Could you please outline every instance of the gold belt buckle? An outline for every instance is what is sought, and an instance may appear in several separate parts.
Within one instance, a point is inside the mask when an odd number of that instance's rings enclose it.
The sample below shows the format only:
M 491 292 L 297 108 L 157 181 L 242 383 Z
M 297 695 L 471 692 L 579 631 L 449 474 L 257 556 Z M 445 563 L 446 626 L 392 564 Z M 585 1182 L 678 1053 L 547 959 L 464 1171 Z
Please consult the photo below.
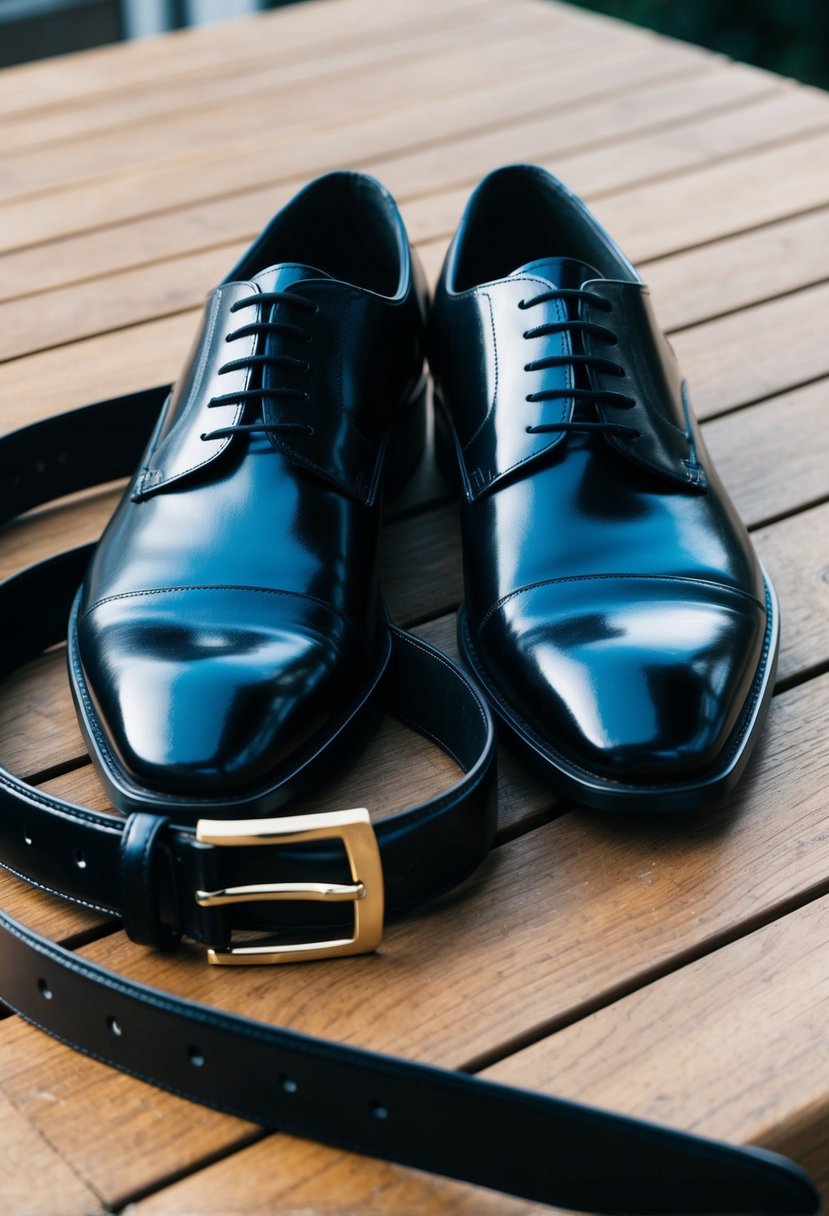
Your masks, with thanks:
M 305 882 L 292 884 L 268 883 L 235 887 L 213 891 L 196 891 L 195 898 L 199 906 L 207 907 L 246 902 L 296 900 L 303 901 L 352 902 L 354 909 L 354 934 L 349 938 L 290 944 L 246 944 L 208 950 L 208 962 L 215 965 L 249 965 L 307 961 L 372 952 L 380 945 L 383 933 L 384 891 L 382 866 L 377 840 L 366 808 L 358 808 L 325 813 L 265 819 L 225 821 L 203 819 L 197 823 L 196 838 L 200 842 L 223 847 L 303 844 L 324 839 L 340 839 L 344 846 L 352 878 L 351 884 Z

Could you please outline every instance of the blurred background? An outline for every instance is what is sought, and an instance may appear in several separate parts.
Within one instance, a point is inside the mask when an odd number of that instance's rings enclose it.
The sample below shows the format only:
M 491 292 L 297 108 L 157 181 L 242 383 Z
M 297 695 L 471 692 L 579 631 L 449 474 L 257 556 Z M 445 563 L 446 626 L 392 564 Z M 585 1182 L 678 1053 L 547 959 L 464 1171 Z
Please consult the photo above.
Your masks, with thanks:
M 698 43 L 731 56 L 829 89 L 829 0 L 575 0 L 580 6 L 628 20 L 689 42 Z
M 575 0 L 580 6 L 628 20 L 829 89 L 829 0 Z M 0 66 L 195 24 L 205 24 L 298 0 L 0 0 Z
M 280 6 L 293 0 L 0 0 L 0 67 L 130 38 L 142 37 L 183 26 L 205 24 Z

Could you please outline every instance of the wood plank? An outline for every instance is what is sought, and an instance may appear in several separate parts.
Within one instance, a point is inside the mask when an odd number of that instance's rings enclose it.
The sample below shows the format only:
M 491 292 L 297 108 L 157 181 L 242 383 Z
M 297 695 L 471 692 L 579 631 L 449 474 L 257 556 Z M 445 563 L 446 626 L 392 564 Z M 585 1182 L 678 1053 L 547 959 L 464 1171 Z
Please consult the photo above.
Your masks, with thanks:
M 156 265 L 124 272 L 113 279 L 79 284 L 49 292 L 47 308 L 41 295 L 0 303 L 0 326 L 8 326 L 4 334 L 0 327 L 0 360 L 17 358 L 24 353 L 41 351 L 100 334 L 121 330 L 135 324 L 188 312 L 201 305 L 211 287 L 222 280 L 245 248 L 240 246 L 207 250 Z
M 130 1216 L 232 1216 L 266 1216 L 270 1213 L 332 1213 L 331 1196 L 337 1196 L 334 1211 L 369 1213 L 373 1216 L 422 1216 L 437 1212 L 459 1216 L 549 1216 L 562 1210 L 534 1204 L 398 1166 L 382 1163 L 285 1135 L 271 1136 L 169 1186 L 129 1208 Z
M 36 771 L 42 773 L 85 753 L 68 687 L 65 652 L 62 647 L 41 656 L 5 680 L 0 691 L 0 763 L 28 781 Z
M 386 0 L 381 10 L 370 0 L 318 0 L 313 9 L 288 8 L 267 15 L 257 14 L 255 28 L 247 19 L 210 26 L 166 32 L 163 36 L 110 45 L 49 60 L 5 68 L 0 76 L 0 113 L 6 119 L 45 109 L 82 106 L 97 98 L 104 104 L 113 94 L 153 88 L 173 71 L 177 79 L 194 84 L 215 73 L 281 54 L 290 62 L 302 55 L 339 46 L 384 40 L 387 29 L 393 38 L 406 30 L 413 32 L 422 26 L 424 4 L 415 15 L 408 0 Z M 430 21 L 448 12 L 472 16 L 489 7 L 488 0 L 446 0 L 438 6 L 430 4 Z M 565 13 L 558 18 L 576 22 L 583 15 Z
M 6 1162 L 25 1163 L 25 1169 L 4 1170 L 4 1181 L 0 1199 L 0 1216 L 69 1216 L 100 1211 L 100 1202 L 95 1194 L 51 1145 L 46 1138 L 35 1131 L 30 1121 L 0 1093 L 0 1130 Z M 32 1095 L 32 1100 L 46 1102 L 53 1099 L 48 1089 Z M 49 1180 L 46 1188 L 39 1183 L 44 1178 Z M 39 1185 L 32 1185 L 35 1178 Z
M 670 76 L 672 72 L 708 63 L 702 51 L 668 43 L 655 61 L 652 49 L 632 49 L 629 55 L 608 48 L 608 63 L 598 56 L 570 61 L 551 78 L 548 72 L 524 70 L 470 91 L 423 100 L 397 110 L 393 125 L 383 113 L 339 127 L 306 130 L 302 139 L 282 139 L 278 128 L 200 157 L 193 153 L 183 163 L 180 155 L 156 166 L 77 184 L 27 199 L 11 199 L 0 205 L 0 226 L 3 250 L 207 199 L 233 195 L 246 188 L 288 180 L 297 181 L 334 167 L 360 168 L 401 149 L 429 145 L 489 126 L 505 126 L 515 118 L 550 111 L 557 103 L 572 106 L 587 97 L 608 94 L 646 74 Z M 560 54 L 554 30 L 548 42 L 539 35 L 535 47 Z
M 599 1104 L 719 1138 L 760 1145 L 795 1156 L 829 1192 L 829 1103 L 826 1086 L 829 1047 L 824 1024 L 829 991 L 824 946 L 829 932 L 829 898 L 825 896 L 591 1016 L 495 1067 L 489 1075 Z
M 704 419 L 826 376 L 829 371 L 829 349 L 825 343 L 823 319 L 829 302 L 829 284 L 821 284 L 673 334 L 672 339 L 680 364 L 688 378 L 693 404 L 698 417 Z
M 643 277 L 651 289 L 661 323 L 669 330 L 698 323 L 829 279 L 829 207 L 783 220 L 677 254 L 640 265 Z
M 736 156 L 728 161 L 649 186 L 646 195 L 632 189 L 598 201 L 595 209 L 602 222 L 619 238 L 627 252 L 636 262 L 651 259 L 826 205 L 829 195 L 829 134 L 820 133 L 773 148 Z
M 315 32 L 292 16 L 284 52 L 258 42 L 249 79 L 233 82 L 250 40 L 229 28 L 227 59 L 211 102 L 242 118 L 285 61 L 289 69 L 269 95 L 282 100 L 316 66 L 327 81 L 307 88 L 308 108 L 270 135 L 230 148 L 230 119 L 216 148 L 204 145 L 176 178 L 152 158 L 140 172 L 107 168 L 108 124 L 131 113 L 136 146 L 119 158 L 163 156 L 160 121 L 144 122 L 151 54 L 114 54 L 65 71 L 66 93 L 90 124 L 81 172 L 114 205 L 95 207 L 43 150 L 8 159 L 50 195 L 0 207 L 0 221 L 53 244 L 17 252 L 4 261 L 10 295 L 31 294 L 2 316 L 10 355 L 41 341 L 71 343 L 0 367 L 0 390 L 10 424 L 174 375 L 191 336 L 198 297 L 291 184 L 341 155 L 377 168 L 422 222 L 426 254 L 433 268 L 456 218 L 447 209 L 496 158 L 547 158 L 575 187 L 620 213 L 611 229 L 634 256 L 656 249 L 656 289 L 707 422 L 709 442 L 782 592 L 785 651 L 769 729 L 739 798 L 704 817 L 661 823 L 564 813 L 516 762 L 502 777 L 503 843 L 480 876 L 445 902 L 392 929 L 380 958 L 266 975 L 211 976 L 192 950 L 173 960 L 154 959 L 116 934 L 86 952 L 139 975 L 265 1017 L 454 1064 L 475 1066 L 541 1035 L 538 1046 L 505 1062 L 553 1084 L 555 1055 L 579 1088 L 640 1090 L 628 1100 L 653 1104 L 658 1115 L 721 1120 L 726 1135 L 777 1135 L 776 1148 L 804 1147 L 829 1159 L 829 1130 L 819 1007 L 825 983 L 817 958 L 829 921 L 790 910 L 829 889 L 829 846 L 824 832 L 829 648 L 825 536 L 829 534 L 823 406 L 826 373 L 813 320 L 825 303 L 823 255 L 808 256 L 809 244 L 822 240 L 825 218 L 800 211 L 829 204 L 822 152 L 829 115 L 825 96 L 724 67 L 706 55 L 666 68 L 672 45 L 622 26 L 627 47 L 616 56 L 613 24 L 589 14 L 569 46 L 586 45 L 594 29 L 601 54 L 570 54 L 572 88 L 552 96 L 541 70 L 505 80 L 491 51 L 497 86 L 487 98 L 471 71 L 485 28 L 469 26 L 469 58 L 453 51 L 440 61 L 468 74 L 456 90 L 418 110 L 411 93 L 436 77 L 416 61 L 441 21 L 453 44 L 479 6 L 456 0 L 424 10 L 407 0 L 389 0 L 372 31 L 373 0 L 313 4 Z M 529 1211 L 495 1197 L 275 1136 L 246 1149 L 256 1131 L 80 1061 L 10 1018 L 0 1027 L 0 1086 L 23 1145 L 47 1146 L 35 1185 L 39 1196 L 61 1196 L 65 1166 L 84 1192 L 75 1209 L 105 1211 L 193 1169 L 199 1174 L 142 1205 L 142 1211 L 262 1211 L 349 1204 L 356 1210 Z M 403 517 L 389 525 L 384 577 L 397 612 L 422 620 L 452 606 L 461 592 L 452 508 L 421 509 L 442 489 L 427 472 Z M 0 752 L 31 726 L 39 763 L 78 749 L 59 654 L 36 665 L 0 709 Z M 370 767 L 374 797 L 418 791 L 445 783 L 452 765 L 390 724 L 364 759 L 326 793 L 363 788 Z M 94 494 L 2 532 L 0 564 L 18 564 L 100 526 L 113 497 Z M 171 86 L 176 57 L 166 39 L 154 112 L 176 114 L 168 129 L 205 138 L 178 81 L 207 81 L 223 41 L 215 29 L 205 41 L 182 42 L 181 77 Z M 100 923 L 7 879 L 2 892 L 13 907 L 59 937 L 95 930 Z M 50 138 L 44 119 L 63 96 L 21 85 L 30 133 Z M 355 68 L 348 104 L 365 116 L 332 128 L 323 98 L 348 79 L 347 63 Z M 76 798 L 102 797 L 86 765 L 55 780 Z M 634 1049 L 657 1025 L 654 1068 L 640 1084 Z M 488 4 L 487 30 L 515 21 L 514 48 L 521 40 L 518 0 L 509 12 Z M 774 1057 L 782 1072 L 741 1086 L 740 1069 Z M 700 1078 L 693 1072 L 721 1013 L 725 1029 Z M 444 615 L 425 627 L 447 647 L 454 623 Z M 768 919 L 781 936 L 749 949 Z M 202 199 L 220 189 L 238 176 L 243 193 Z M 582 22 L 575 10 L 544 5 L 547 14 Z M 686 1078 L 666 1102 L 664 1076 Z M 692 243 L 717 242 L 680 255 L 686 227 Z M 391 54 L 399 54 L 400 90 L 394 94 Z M 131 95 L 118 104 L 119 64 Z M 758 333 L 753 345 L 737 332 L 739 320 Z M 281 184 L 265 189 L 262 162 Z M 76 293 L 54 289 L 98 277 Z M 684 1099 L 700 1082 L 697 1107 Z M 619 1033 L 635 1041 L 618 1053 Z M 780 1009 L 791 985 L 798 998 Z
M 10 358 L 98 333 L 103 329 L 115 329 L 163 314 L 181 311 L 200 300 L 211 283 L 215 282 L 242 249 L 241 245 L 225 249 L 215 249 L 124 272 L 103 284 L 95 281 L 50 292 L 49 324 L 45 327 L 42 301 L 36 296 L 0 304 L 0 320 L 8 313 L 8 321 L 0 329 L 7 336 L 0 343 L 0 358 Z M 810 95 L 794 92 L 755 103 L 750 109 L 703 119 L 693 127 L 695 136 L 687 145 L 693 156 L 703 155 L 710 146 L 703 137 L 706 131 L 717 130 L 719 139 L 745 139 L 746 128 L 755 131 L 758 138 L 767 139 L 772 128 L 769 113 L 773 110 L 784 121 L 806 122 L 814 111 Z M 643 141 L 657 159 L 664 136 L 661 132 Z M 414 202 L 407 210 L 421 212 L 429 199 Z M 628 145 L 623 140 L 616 153 L 623 162 Z M 635 156 L 623 172 L 636 173 L 637 163 Z M 670 133 L 671 143 L 678 144 L 676 129 Z M 14 277 L 11 273 L 5 282 L 11 286 Z
M 717 112 L 721 106 L 738 106 L 768 95 L 770 88 L 778 104 L 777 123 L 814 121 L 815 109 L 811 102 L 804 107 L 801 93 L 770 84 L 765 75 L 714 63 L 694 69 L 692 90 L 685 74 L 651 83 L 646 72 L 637 80 L 635 90 L 620 97 L 585 103 L 569 113 L 568 127 L 563 131 L 546 115 L 517 120 L 507 129 L 459 139 L 431 149 L 386 158 L 371 167 L 384 178 L 392 170 L 398 201 L 463 176 L 471 183 L 499 161 L 520 156 L 533 161 L 558 152 L 557 144 L 563 141 L 562 151 L 595 140 L 595 131 L 601 131 L 600 141 L 627 140 L 639 132 Z M 165 258 L 172 258 L 212 245 L 225 245 L 230 249 L 251 238 L 275 209 L 293 194 L 293 185 L 257 189 L 106 227 L 105 233 L 96 231 L 7 252 L 0 263 L 0 298 L 16 297 Z M 673 142 L 693 149 L 693 134 Z M 755 124 L 759 138 L 766 138 L 762 123 Z M 773 125 L 776 117 L 763 109 L 763 113 Z
M 825 897 L 654 983 L 497 1064 L 483 1074 L 496 1081 L 564 1097 L 736 1143 L 751 1143 L 794 1155 L 829 1194 L 829 1105 L 824 1086 L 829 1061 L 824 1012 L 829 993 L 822 949 L 829 932 L 829 901 Z M 136 1216 L 154 1216 L 193 1211 L 243 1216 L 251 1194 L 264 1211 L 325 1205 L 327 1195 L 341 1196 L 351 1210 L 392 1213 L 539 1213 L 551 1210 L 321 1147 L 283 1135 L 265 1139 L 136 1205 Z
M 118 129 L 126 136 L 128 127 L 162 115 L 180 114 L 258 93 L 264 98 L 273 98 L 276 92 L 291 91 L 310 78 L 338 79 L 338 86 L 350 90 L 371 69 L 382 72 L 386 67 L 445 48 L 470 36 L 470 15 L 465 7 L 435 10 L 428 23 L 408 21 L 379 30 L 381 39 L 362 37 L 354 44 L 349 38 L 320 42 L 290 53 L 280 40 L 276 48 L 267 49 L 269 38 L 249 37 L 237 56 L 225 53 L 195 85 L 191 75 L 178 66 L 174 77 L 155 77 L 150 88 L 110 90 L 105 96 L 0 118 L 1 158 L 16 151 L 82 139 L 88 135 Z M 502 9 L 483 2 L 475 8 L 476 32 L 485 26 L 496 38 L 504 22 Z M 354 30 L 356 12 L 349 23 Z M 264 33 L 277 32 L 269 25 Z M 514 30 L 515 13 L 510 18 Z
M 824 504 L 764 528 L 753 535 L 758 552 L 770 571 L 780 598 L 784 634 L 777 680 L 788 683 L 829 665 L 829 650 L 820 635 L 829 617 L 829 504 Z M 793 559 L 791 545 L 802 544 L 802 560 Z
M 86 340 L 68 348 L 59 348 L 0 366 L 0 398 L 3 402 L 3 425 L 13 428 L 96 401 L 171 382 L 178 375 L 193 339 L 198 321 L 198 312 L 189 312 Z
M 821 745 L 829 702 L 829 676 L 777 697 L 764 743 L 738 796 L 721 807 L 693 817 L 618 817 L 568 814 L 503 846 L 464 889 L 391 929 L 377 957 L 280 969 L 279 974 L 207 968 L 195 952 L 153 956 L 116 935 L 83 949 L 83 954 L 154 985 L 260 1018 L 451 1066 L 469 1064 L 528 1035 L 544 1035 L 761 925 L 825 889 L 829 867 L 829 841 L 824 830 L 824 794 L 828 760 Z M 7 1094 L 17 1107 L 47 1079 L 59 1103 L 26 1105 L 26 1115 L 111 1204 L 239 1140 L 248 1130 L 233 1119 L 199 1110 L 56 1046 L 44 1036 L 10 1018 L 0 1026 L 0 1068 Z M 118 1112 L 104 1121 L 87 1118 L 90 1108 Z
M 664 181 L 650 182 L 645 192 L 635 185 L 590 202 L 597 215 L 635 263 L 640 264 L 826 205 L 829 195 L 829 135 L 821 131 L 767 149 L 751 150 L 717 163 L 677 174 Z M 418 242 L 443 238 L 454 230 L 467 197 L 467 190 L 450 189 L 430 197 L 416 212 L 414 204 L 407 209 L 410 236 Z M 559 163 L 557 169 L 578 194 L 590 196 L 589 182 L 571 180 Z
M 829 495 L 829 431 L 825 424 L 828 383 L 820 381 L 704 424 L 705 438 L 717 467 L 742 518 L 750 526 L 754 527 L 818 502 Z
M 431 53 L 397 63 L 379 62 L 364 75 L 359 72 L 329 80 L 323 71 L 283 89 L 277 80 L 258 94 L 212 100 L 208 88 L 198 107 L 176 114 L 164 114 L 127 126 L 84 136 L 79 132 L 68 145 L 27 148 L 0 156 L 0 186 L 6 199 L 29 196 L 87 179 L 108 178 L 140 167 L 198 161 L 205 155 L 212 161 L 228 150 L 263 136 L 263 145 L 274 150 L 293 134 L 312 133 L 317 127 L 340 128 L 344 122 L 411 104 L 413 100 L 450 96 L 500 66 L 508 74 L 520 65 L 529 71 L 543 64 L 542 46 L 551 29 L 541 8 L 526 16 L 518 33 L 505 12 L 497 10 L 476 24 L 472 36 L 439 41 Z M 563 31 L 564 52 L 586 57 L 588 34 L 578 28 Z M 332 109 L 332 92 L 337 99 L 337 109 Z M 275 109 L 279 115 L 278 125 L 273 122 Z M 474 64 L 481 74 L 469 71 Z

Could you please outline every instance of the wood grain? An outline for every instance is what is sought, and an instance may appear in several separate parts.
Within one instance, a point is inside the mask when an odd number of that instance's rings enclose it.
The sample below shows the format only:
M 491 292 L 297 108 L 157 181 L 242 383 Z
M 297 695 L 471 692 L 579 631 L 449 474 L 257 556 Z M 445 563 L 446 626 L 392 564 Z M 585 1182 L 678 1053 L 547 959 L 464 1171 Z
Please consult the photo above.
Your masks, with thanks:
M 129 127 L 158 119 L 213 108 L 257 95 L 263 100 L 282 93 L 292 93 L 312 79 L 336 80 L 339 90 L 355 97 L 362 82 L 363 93 L 370 93 L 372 80 L 380 86 L 386 71 L 399 71 L 402 63 L 414 59 L 426 62 L 429 57 L 470 38 L 469 12 L 458 6 L 440 6 L 427 24 L 395 23 L 384 28 L 378 21 L 359 35 L 359 23 L 353 19 L 350 30 L 359 37 L 356 42 L 346 37 L 291 50 L 282 41 L 272 49 L 266 36 L 253 54 L 247 41 L 244 59 L 225 52 L 206 72 L 198 72 L 198 85 L 182 63 L 173 76 L 157 78 L 152 89 L 109 89 L 104 96 L 15 115 L 12 120 L 0 114 L 1 158 L 19 150 L 60 144 L 68 137 L 77 142 L 91 135 L 118 130 L 126 135 Z M 502 36 L 506 23 L 504 9 L 483 3 L 476 8 L 475 32 L 488 29 L 492 38 Z M 319 102 L 319 89 L 302 94 L 311 105 Z M 511 26 L 515 28 L 514 14 L 510 14 Z
M 171 156 L 165 163 L 88 182 L 77 182 L 39 197 L 0 203 L 0 227 L 3 250 L 180 206 L 198 199 L 227 197 L 246 188 L 289 181 L 297 183 L 323 170 L 339 167 L 368 168 L 384 156 L 406 147 L 413 149 L 490 127 L 505 126 L 516 118 L 551 109 L 557 96 L 569 106 L 588 96 L 611 93 L 647 73 L 665 76 L 699 61 L 699 52 L 668 44 L 655 65 L 651 52 L 637 51 L 608 61 L 574 62 L 551 78 L 548 72 L 523 72 L 475 89 L 396 108 L 393 129 L 383 113 L 338 127 L 307 129 L 301 139 L 283 139 L 279 130 L 235 141 L 222 152 L 205 150 L 203 171 L 198 171 L 199 160 L 194 154 Z M 552 37 L 548 46 L 548 58 L 556 39 Z
M 824 311 L 829 303 L 829 284 L 821 284 L 673 334 L 672 342 L 689 382 L 695 411 L 703 419 L 826 376 L 829 371 L 829 350 L 822 340 Z
M 174 31 L 159 37 L 128 44 L 115 44 L 45 62 L 37 62 L 4 69 L 0 82 L 0 112 L 4 118 L 19 118 L 22 114 L 57 108 L 83 106 L 95 97 L 104 106 L 123 91 L 155 89 L 171 72 L 177 80 L 187 80 L 192 85 L 225 70 L 233 72 L 262 58 L 271 61 L 276 52 L 291 61 L 350 43 L 357 45 L 406 32 L 416 32 L 422 25 L 422 11 L 428 5 L 431 20 L 449 12 L 475 17 L 490 7 L 491 0 L 444 0 L 437 6 L 429 0 L 414 13 L 408 0 L 386 0 L 381 10 L 370 0 L 350 0 L 346 7 L 337 0 L 320 0 L 311 11 L 295 10 L 258 18 L 255 31 L 247 21 L 226 22 L 210 27 Z M 569 24 L 577 22 L 582 15 L 565 13 L 558 17 Z
M 485 1071 L 484 1075 L 499 1082 L 560 1096 L 736 1143 L 751 1143 L 794 1155 L 825 1187 L 829 1182 L 829 1110 L 823 1081 L 829 1062 L 824 1013 L 829 994 L 822 945 L 829 930 L 829 899 L 821 899 L 609 1006 Z M 281 1135 L 268 1138 L 135 1206 L 136 1216 L 196 1213 L 247 1216 L 247 1195 L 254 1196 L 254 1213 L 292 1210 L 293 1206 L 325 1211 L 328 1196 L 337 1195 L 351 1209 L 393 1215 L 407 1213 L 537 1213 L 550 1210 L 392 1166 L 363 1159 Z M 771 1062 L 758 1069 L 758 1059 Z
M 390 928 L 379 956 L 269 971 L 222 972 L 205 966 L 197 951 L 182 951 L 173 958 L 149 954 L 117 934 L 83 949 L 85 955 L 149 983 L 248 1015 L 450 1066 L 466 1064 L 566 1024 L 776 918 L 825 888 L 829 871 L 829 841 L 824 830 L 824 793 L 828 761 L 822 744 L 829 701 L 829 676 L 777 697 L 764 743 L 737 797 L 705 814 L 678 818 L 566 815 L 501 847 L 471 882 L 427 911 Z M 48 1086 L 59 1102 L 27 1105 L 26 1115 L 110 1203 L 119 1202 L 133 1188 L 170 1175 L 248 1133 L 237 1121 L 195 1108 L 53 1045 L 42 1034 L 10 1020 L 0 1025 L 0 1070 L 7 1095 L 19 1107 L 30 1090 Z M 99 1105 L 114 1114 L 107 1122 L 81 1117 Z
M 595 211 L 602 222 L 614 233 L 634 260 L 642 261 L 681 250 L 825 205 L 829 196 L 829 134 L 819 133 L 772 148 L 740 155 L 711 167 L 651 184 L 645 196 L 633 189 L 596 202 Z
M 640 268 L 653 294 L 661 323 L 666 329 L 675 330 L 821 282 L 829 278 L 829 207 L 776 222 L 664 258 L 645 262 Z
M 813 504 L 829 496 L 829 437 L 825 423 L 828 384 L 822 380 L 809 386 L 776 396 L 764 402 L 703 424 L 705 439 L 717 468 L 743 520 L 752 527 Z
M 397 194 L 432 278 L 473 183 L 495 163 L 523 158 L 546 164 L 587 198 L 652 284 L 660 321 L 671 331 L 714 457 L 777 585 L 783 609 L 783 653 L 768 728 L 737 796 L 699 816 L 617 818 L 569 810 L 507 753 L 501 758 L 499 846 L 474 880 L 434 906 L 391 927 L 377 958 L 236 974 L 208 969 L 195 948 L 162 958 L 131 944 L 104 919 L 0 876 L 0 903 L 37 929 L 126 974 L 253 1016 L 455 1067 L 496 1064 L 491 1075 L 798 1155 L 829 1189 L 825 944 L 829 931 L 829 844 L 825 829 L 829 695 L 829 440 L 824 422 L 829 369 L 821 321 L 829 301 L 829 100 L 826 95 L 571 7 L 532 0 L 319 0 L 262 17 L 0 72 L 0 360 L 0 399 L 5 430 L 76 405 L 173 379 L 190 342 L 202 296 L 266 219 L 310 175 L 341 164 L 374 170 Z M 257 1130 L 116 1075 L 8 1017 L 0 1023 L 0 1117 L 9 1163 L 0 1193 L 0 1213 L 103 1213 L 161 1187 L 131 1209 L 144 1216 L 317 1211 L 528 1213 L 532 1206 Z M 386 524 L 382 579 L 394 613 L 451 653 L 461 581 L 455 507 L 428 463 Z M 44 786 L 96 807 L 107 804 L 80 742 L 58 649 L 0 689 L 0 759 L 35 775 L 65 769 Z M 380 816 L 450 782 L 457 773 L 449 758 L 396 723 L 385 721 L 366 751 L 297 810 L 360 801 Z M 99 533 L 119 494 L 114 487 L 44 509 L 0 531 L 0 575 Z
M 566 126 L 552 124 L 549 113 L 513 122 L 508 128 L 485 131 L 478 136 L 454 139 L 439 145 L 375 160 L 370 167 L 396 189 L 399 201 L 459 179 L 472 183 L 500 160 L 523 158 L 534 161 L 588 143 L 628 140 L 639 131 L 662 128 L 732 105 L 741 106 L 763 97 L 774 103 L 773 112 L 761 111 L 768 122 L 801 127 L 816 120 L 823 107 L 751 69 L 738 70 L 694 61 L 690 88 L 688 71 L 652 82 L 654 63 L 646 70 L 640 60 L 630 64 L 629 57 L 617 63 L 604 62 L 612 83 L 619 81 L 621 72 L 635 79 L 635 91 L 579 105 L 578 92 Z M 211 244 L 232 247 L 254 235 L 278 205 L 292 194 L 292 186 L 275 185 L 196 204 L 92 232 L 10 252 L 0 261 L 0 295 L 16 297 L 164 258 L 173 258 Z M 674 145 L 687 150 L 685 158 L 704 155 L 705 139 L 677 132 Z M 742 116 L 760 140 L 767 138 L 764 124 Z M 130 231 L 130 241 L 118 240 L 119 230 Z
M 438 107 L 442 94 L 452 95 L 467 82 L 471 85 L 498 68 L 509 74 L 524 63 L 528 72 L 539 68 L 549 30 L 542 11 L 528 13 L 523 24 L 540 35 L 536 52 L 524 32 L 512 33 L 505 14 L 496 10 L 460 40 L 460 47 L 438 44 L 431 54 L 395 64 L 383 64 L 367 79 L 356 69 L 343 82 L 335 75 L 329 92 L 325 87 L 325 70 L 283 88 L 278 78 L 260 95 L 212 100 L 207 86 L 198 107 L 178 114 L 166 114 L 131 125 L 126 139 L 120 128 L 73 138 L 69 157 L 53 146 L 29 148 L 0 156 L 0 187 L 7 198 L 28 196 L 87 179 L 108 178 L 148 166 L 218 159 L 224 150 L 261 140 L 261 146 L 276 149 L 293 135 L 310 134 L 321 126 L 333 130 L 364 117 L 370 122 L 378 114 L 378 102 L 385 98 L 387 107 L 409 107 L 420 99 Z M 589 37 L 583 31 L 560 31 L 564 53 L 585 54 Z M 271 106 L 279 107 L 279 123 L 275 128 Z M 478 71 L 469 72 L 473 61 Z
M 3 1188 L 0 1192 L 0 1216 L 61 1216 L 77 1216 L 82 1212 L 88 1213 L 100 1211 L 100 1203 L 93 1191 L 84 1184 L 70 1164 L 35 1131 L 29 1120 L 0 1093 L 0 1132 L 6 1161 L 25 1162 L 25 1170 L 4 1170 Z M 32 1100 L 49 1101 L 51 1097 L 48 1091 L 32 1095 Z M 48 1187 L 37 1184 L 42 1178 L 48 1178 Z

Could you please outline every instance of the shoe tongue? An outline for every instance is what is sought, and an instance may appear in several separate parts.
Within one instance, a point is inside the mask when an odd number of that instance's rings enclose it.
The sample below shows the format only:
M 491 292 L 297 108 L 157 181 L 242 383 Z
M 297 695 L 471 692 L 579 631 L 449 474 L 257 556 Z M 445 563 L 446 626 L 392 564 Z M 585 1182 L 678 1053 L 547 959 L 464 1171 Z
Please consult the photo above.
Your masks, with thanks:
M 576 259 L 560 257 L 539 259 L 525 264 L 512 273 L 516 275 L 528 273 L 545 279 L 555 288 L 565 289 L 580 288 L 585 281 L 603 278 L 591 265 Z
M 257 274 L 250 280 L 259 286 L 260 291 L 265 292 L 282 291 L 295 283 L 310 280 L 331 279 L 331 276 L 311 266 L 297 263 L 285 263 L 268 267 Z

